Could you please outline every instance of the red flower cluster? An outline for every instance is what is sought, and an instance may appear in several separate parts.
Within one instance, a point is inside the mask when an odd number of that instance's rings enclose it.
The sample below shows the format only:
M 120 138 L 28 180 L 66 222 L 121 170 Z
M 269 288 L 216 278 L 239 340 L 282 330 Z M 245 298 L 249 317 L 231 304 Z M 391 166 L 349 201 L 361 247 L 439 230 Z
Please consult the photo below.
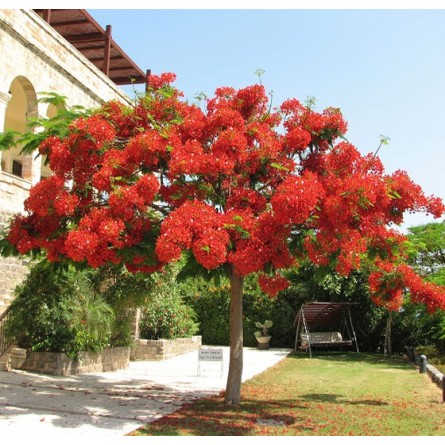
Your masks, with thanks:
M 72 260 L 80 262 L 86 260 L 91 267 L 98 267 L 108 262 L 116 264 L 120 262 L 116 252 L 125 246 L 123 235 L 125 229 L 125 225 L 123 221 L 110 213 L 108 209 L 99 208 L 93 209 L 80 221 L 78 228 L 69 232 L 65 244 L 66 253 Z
M 371 298 L 376 304 L 387 307 L 390 310 L 395 310 L 399 309 L 402 302 L 402 294 L 404 286 L 404 276 L 392 263 L 380 262 L 379 265 L 379 270 L 370 274 L 368 279 L 370 288 Z
M 369 279 L 371 297 L 377 304 L 386 306 L 389 310 L 398 310 L 401 306 L 404 289 L 411 291 L 410 292 L 411 301 L 425 304 L 430 312 L 445 308 L 445 292 L 443 288 L 433 283 L 427 282 L 423 280 L 408 266 L 404 264 L 395 265 L 391 263 L 381 261 L 377 263 L 379 269 L 370 274 Z
M 318 180 L 317 175 L 308 171 L 299 176 L 289 176 L 278 186 L 274 195 L 271 200 L 271 204 L 274 210 L 275 218 L 280 224 L 287 225 L 291 224 L 300 225 L 307 221 L 309 217 L 314 211 L 316 206 L 322 198 L 324 194 L 324 189 Z
M 156 253 L 159 260 L 166 263 L 179 259 L 183 250 L 192 250 L 198 262 L 208 269 L 213 269 L 226 262 L 226 258 L 229 239 L 228 233 L 224 229 L 221 215 L 217 213 L 213 207 L 199 201 L 186 202 L 169 215 L 163 222 L 161 226 L 161 232 L 156 244 Z
M 161 88 L 174 82 L 177 76 L 173 73 L 162 73 L 162 74 L 158 76 L 158 75 L 151 74 L 148 79 L 148 83 L 149 87 L 154 89 L 156 90 Z
M 53 215 L 68 216 L 73 215 L 80 200 L 77 195 L 70 193 L 67 187 L 65 187 L 63 179 L 56 176 L 52 176 L 42 180 L 31 189 L 30 195 L 25 202 L 25 209 L 29 212 L 41 217 L 45 217 Z
M 335 108 L 327 108 L 322 113 L 318 113 L 307 107 L 304 107 L 297 99 L 291 99 L 284 102 L 280 108 L 285 117 L 284 126 L 287 131 L 285 139 L 286 146 L 290 149 L 297 151 L 304 149 L 311 143 L 317 145 L 320 150 L 324 151 L 329 149 L 330 145 L 337 137 L 345 134 L 347 130 L 347 124 L 344 120 L 339 109 Z M 307 142 L 307 146 L 303 145 Z
M 277 293 L 289 287 L 290 283 L 287 279 L 283 277 L 278 275 L 271 277 L 264 275 L 259 275 L 258 282 L 262 290 L 271 297 L 276 297 Z
M 227 208 L 232 210 L 239 209 L 247 209 L 251 210 L 255 214 L 257 215 L 266 209 L 267 199 L 262 195 L 254 190 L 250 190 L 243 187 L 235 187 L 232 191 L 226 202 Z
M 256 220 L 251 221 L 247 218 L 243 218 L 242 223 L 248 222 L 243 228 L 246 227 L 248 236 L 242 236 L 237 239 L 233 237 L 235 248 L 228 254 L 228 261 L 235 266 L 237 273 L 241 275 L 247 275 L 253 272 L 262 271 L 267 264 L 271 264 L 277 269 L 288 268 L 295 264 L 295 260 L 289 250 L 287 240 L 290 235 L 291 228 L 283 225 L 278 222 L 272 213 L 266 212 L 260 215 Z
M 157 193 L 160 185 L 158 179 L 153 175 L 147 175 L 140 177 L 136 183 L 130 186 L 123 185 L 115 188 L 113 192 L 109 195 L 108 202 L 111 212 L 114 216 L 127 220 L 131 220 L 137 212 L 144 212 L 149 205 L 153 203 L 153 200 Z
M 113 142 L 116 136 L 116 131 L 113 125 L 110 124 L 104 117 L 99 114 L 86 118 L 81 117 L 72 124 L 73 134 L 73 139 L 76 139 L 87 147 L 86 141 L 92 142 L 89 146 L 93 149 L 103 149 L 106 144 Z
M 73 121 L 65 138 L 50 137 L 41 144 L 40 152 L 48 156 L 54 176 L 34 186 L 25 204 L 27 216 L 18 216 L 11 224 L 8 240 L 22 253 L 42 248 L 53 261 L 69 258 L 96 267 L 108 262 L 125 264 L 129 270 L 149 273 L 180 257 L 184 250 L 192 252 L 197 262 L 209 270 L 227 264 L 239 275 L 290 268 L 301 258 L 308 258 L 317 265 L 330 265 L 343 276 L 359 268 L 369 249 L 375 250 L 377 259 L 387 258 L 370 277 L 370 286 L 375 302 L 395 308 L 400 302 L 404 288 L 409 287 L 414 301 L 422 301 L 432 309 L 445 306 L 442 289 L 425 283 L 411 271 L 398 263 L 402 257 L 399 247 L 404 238 L 388 227 L 401 222 L 405 211 L 424 211 L 439 217 L 445 210 L 442 201 L 433 196 L 429 197 L 401 171 L 387 176 L 379 159 L 372 155 L 364 156 L 350 143 L 336 141 L 348 128 L 338 108 L 328 108 L 320 113 L 294 99 L 285 101 L 278 110 L 271 110 L 264 87 L 259 85 L 238 89 L 222 87 L 201 108 L 181 100 L 182 93 L 172 86 L 175 75 L 168 73 L 150 77 L 148 93 L 131 107 L 110 101 L 92 115 Z M 289 284 L 279 275 L 271 278 L 261 275 L 261 287 L 272 296 Z
M 29 229 L 30 223 L 30 218 L 22 215 L 16 215 L 9 228 L 8 239 L 11 244 L 14 245 L 20 254 L 25 254 L 39 246 L 39 242 Z

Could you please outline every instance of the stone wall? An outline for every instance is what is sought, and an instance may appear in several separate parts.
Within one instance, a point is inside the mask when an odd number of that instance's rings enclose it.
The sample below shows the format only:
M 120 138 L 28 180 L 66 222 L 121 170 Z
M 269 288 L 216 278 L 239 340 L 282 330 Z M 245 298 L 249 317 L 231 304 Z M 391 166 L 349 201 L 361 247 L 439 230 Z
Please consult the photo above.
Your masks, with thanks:
M 0 30 L 1 34 L 0 43 L 2 58 L 2 68 L 0 72 L 0 90 L 7 92 L 12 81 L 17 75 L 25 76 L 30 82 L 36 92 L 55 92 L 67 96 L 69 105 L 82 105 L 86 107 L 93 107 L 105 101 L 116 99 L 123 101 L 128 101 L 128 96 L 104 74 L 31 9 L 0 9 Z
M 45 352 L 37 352 L 27 351 L 27 356 L 21 368 L 23 370 L 53 375 L 66 375 L 90 373 L 114 371 L 128 368 L 130 356 L 130 348 L 120 347 L 115 348 L 110 348 L 98 353 L 88 352 L 80 352 L 78 359 L 72 359 L 63 353 Z
M 202 346 L 202 336 L 194 336 L 190 338 L 181 338 L 170 340 L 163 339 L 155 340 L 137 339 L 134 346 L 131 351 L 131 360 L 164 360 L 179 355 L 197 350 Z
M 0 133 L 13 122 L 25 129 L 26 118 L 49 116 L 49 105 L 37 101 L 40 92 L 54 92 L 66 97 L 68 106 L 80 105 L 87 108 L 96 107 L 106 101 L 117 99 L 122 102 L 129 103 L 130 99 L 124 92 L 31 9 L 0 9 L 0 50 L 1 58 L 0 81 Z M 23 168 L 29 170 L 23 177 L 15 176 L 6 168 L 2 168 L 2 156 L 4 162 L 7 152 L 0 152 L 0 229 L 13 214 L 24 211 L 24 200 L 28 197 L 31 186 L 39 181 L 42 175 L 42 164 L 40 156 L 29 155 L 23 159 Z M 14 259 L 0 258 L 0 315 L 10 303 L 13 289 L 21 280 L 26 272 L 26 268 L 22 262 Z M 24 97 L 14 102 L 14 93 L 12 85 L 19 85 Z M 7 106 L 12 103 L 24 105 L 25 109 L 15 108 L 20 105 Z M 22 132 L 18 127 L 9 127 Z M 18 124 L 17 119 L 22 123 Z
M 24 213 L 24 201 L 29 195 L 29 191 L 31 187 L 31 183 L 28 181 L 14 176 L 2 171 L 0 174 L 0 209 L 1 215 L 8 211 L 8 218 L 14 214 L 19 212 Z
M 28 270 L 27 265 L 28 261 L 11 257 L 5 258 L 0 255 L 0 315 L 3 313 L 12 301 L 14 288 L 22 281 Z M 4 226 L 5 226 L 12 215 L 11 213 L 0 210 L 0 232 Z

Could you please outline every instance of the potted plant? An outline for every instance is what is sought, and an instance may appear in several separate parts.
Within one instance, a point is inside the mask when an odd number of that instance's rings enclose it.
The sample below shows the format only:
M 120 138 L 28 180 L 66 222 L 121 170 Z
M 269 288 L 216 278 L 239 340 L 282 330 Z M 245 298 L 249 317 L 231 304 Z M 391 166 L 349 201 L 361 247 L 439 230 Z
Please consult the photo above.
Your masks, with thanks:
M 22 348 L 12 348 L 9 355 L 10 361 L 12 368 L 16 369 L 20 369 L 24 362 L 26 358 L 26 349 Z
M 268 330 L 273 326 L 273 322 L 271 320 L 267 320 L 263 323 L 257 322 L 255 323 L 256 327 L 260 329 L 260 330 L 255 332 L 254 334 L 257 340 L 259 349 L 269 349 L 269 344 L 271 337 L 269 334 Z

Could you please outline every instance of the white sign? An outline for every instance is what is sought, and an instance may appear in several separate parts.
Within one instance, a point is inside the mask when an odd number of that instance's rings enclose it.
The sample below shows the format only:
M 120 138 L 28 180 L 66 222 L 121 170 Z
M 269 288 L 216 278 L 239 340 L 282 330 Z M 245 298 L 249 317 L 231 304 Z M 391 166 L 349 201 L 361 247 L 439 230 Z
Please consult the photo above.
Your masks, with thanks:
M 202 375 L 201 374 L 201 362 L 220 362 L 220 378 L 223 374 L 223 349 L 217 348 L 202 348 L 198 350 L 198 376 Z
M 201 361 L 222 361 L 223 359 L 223 350 L 221 349 L 199 349 L 199 354 L 198 359 Z

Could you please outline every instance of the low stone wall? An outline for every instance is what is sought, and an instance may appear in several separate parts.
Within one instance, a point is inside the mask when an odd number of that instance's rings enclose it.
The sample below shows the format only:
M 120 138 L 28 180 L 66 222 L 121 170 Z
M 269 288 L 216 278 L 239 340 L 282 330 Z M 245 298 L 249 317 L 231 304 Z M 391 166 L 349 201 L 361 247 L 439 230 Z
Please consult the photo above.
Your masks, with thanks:
M 202 336 L 194 336 L 190 338 L 181 338 L 170 340 L 165 339 L 153 340 L 137 339 L 134 346 L 131 351 L 131 360 L 163 360 L 192 351 L 198 350 L 202 344 Z
M 81 352 L 76 360 L 69 357 L 64 353 L 44 352 L 37 352 L 27 351 L 27 356 L 21 368 L 23 370 L 53 375 L 67 375 L 89 373 L 115 371 L 121 369 L 125 369 L 129 366 L 130 352 L 130 348 L 120 347 L 106 349 L 98 353 L 90 352 Z
M 432 365 L 431 364 L 427 364 L 426 369 L 428 374 L 433 382 L 437 384 L 438 386 L 442 388 L 443 381 L 444 377 L 444 374 L 442 373 L 436 368 Z

